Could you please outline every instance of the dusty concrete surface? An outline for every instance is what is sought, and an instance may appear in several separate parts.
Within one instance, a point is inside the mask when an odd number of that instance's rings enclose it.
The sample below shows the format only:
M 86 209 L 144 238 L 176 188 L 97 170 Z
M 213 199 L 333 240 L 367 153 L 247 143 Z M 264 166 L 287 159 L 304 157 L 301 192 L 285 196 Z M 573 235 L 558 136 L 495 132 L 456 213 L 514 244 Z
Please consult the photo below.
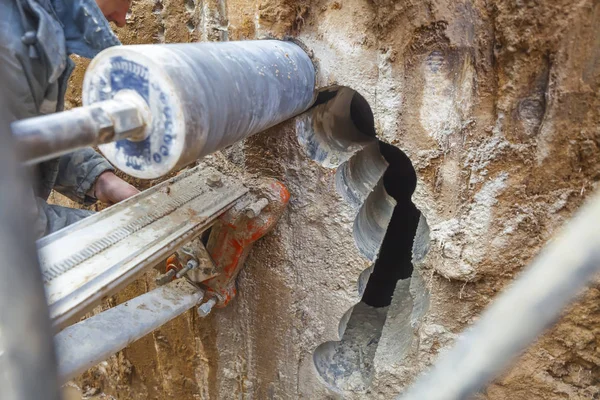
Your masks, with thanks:
M 357 245 L 355 222 L 366 198 L 354 203 L 336 186 L 345 162 L 365 153 L 362 144 L 345 147 L 346 159 L 316 159 L 305 147 L 307 129 L 315 127 L 312 114 L 289 121 L 209 159 L 209 163 L 240 174 L 256 174 L 280 178 L 292 192 L 291 206 L 274 232 L 257 244 L 239 281 L 239 296 L 231 305 L 202 321 L 191 311 L 123 351 L 104 364 L 87 372 L 79 381 L 84 389 L 96 387 L 119 399 L 324 398 L 393 398 L 412 378 L 430 364 L 531 259 L 592 192 L 600 175 L 600 3 L 596 1 L 430 1 L 352 0 L 320 1 L 256 0 L 165 1 L 135 0 L 127 27 L 117 30 L 124 43 L 150 43 L 294 36 L 310 51 L 319 69 L 319 86 L 343 85 L 359 92 L 370 105 L 377 138 L 400 148 L 412 161 L 418 182 L 412 200 L 422 214 L 415 241 L 413 278 L 399 283 L 376 342 L 351 342 L 356 325 L 344 336 L 344 324 L 352 319 L 352 307 L 360 300 L 361 286 L 374 259 Z M 479 397 L 483 399 L 587 399 L 600 397 L 600 288 L 596 282 L 566 314 L 558 324 L 521 357 L 518 363 Z M 358 365 L 372 369 L 355 384 L 342 377 L 352 375 L 353 362 L 331 363 L 314 351 L 342 338 L 360 353 L 363 344 L 372 358 Z M 150 288 L 154 271 L 114 299 L 119 303 Z M 76 105 L 80 96 L 72 90 L 68 101 Z

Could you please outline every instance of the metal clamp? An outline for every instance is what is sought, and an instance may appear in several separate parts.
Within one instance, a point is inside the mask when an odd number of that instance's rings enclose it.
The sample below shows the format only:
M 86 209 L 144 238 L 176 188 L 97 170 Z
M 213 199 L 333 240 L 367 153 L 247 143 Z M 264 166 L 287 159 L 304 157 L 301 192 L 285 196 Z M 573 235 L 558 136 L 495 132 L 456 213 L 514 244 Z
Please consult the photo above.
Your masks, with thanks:
M 212 258 L 220 274 L 202 283 L 207 286 L 207 294 L 209 298 L 216 296 L 219 301 L 214 305 L 218 307 L 225 307 L 236 294 L 236 278 L 243 267 L 250 250 L 256 241 L 271 231 L 283 213 L 289 201 L 290 195 L 288 190 L 281 182 L 271 179 L 265 179 L 250 194 L 241 199 L 227 212 L 218 219 L 211 229 L 211 233 L 206 247 Z
M 199 236 L 167 260 L 167 273 L 158 278 L 164 282 L 184 274 L 177 272 L 173 273 L 172 270 L 183 271 L 181 266 L 193 258 L 198 261 L 198 266 L 187 270 L 186 278 L 191 281 L 206 288 L 205 302 L 198 307 L 198 313 L 200 317 L 206 317 L 214 307 L 220 308 L 226 306 L 236 294 L 236 278 L 243 267 L 250 250 L 256 241 L 268 233 L 275 225 L 283 213 L 289 201 L 290 195 L 286 187 L 278 181 L 271 179 L 264 179 L 252 189 L 252 193 L 244 196 L 238 200 L 231 209 L 220 216 L 212 227 L 206 246 Z

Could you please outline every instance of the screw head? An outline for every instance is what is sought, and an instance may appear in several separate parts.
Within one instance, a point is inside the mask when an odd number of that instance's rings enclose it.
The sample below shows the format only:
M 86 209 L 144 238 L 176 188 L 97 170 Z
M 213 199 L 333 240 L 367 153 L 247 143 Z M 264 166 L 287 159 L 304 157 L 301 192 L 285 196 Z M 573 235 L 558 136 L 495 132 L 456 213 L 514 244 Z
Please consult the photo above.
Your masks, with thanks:
M 262 211 L 269 203 L 269 202 L 266 198 L 262 198 L 257 201 L 251 204 L 246 208 L 245 212 L 247 217 L 251 219 L 254 218 L 259 215 Z
M 197 308 L 198 315 L 202 318 L 203 318 L 209 315 L 214 305 L 215 305 L 217 301 L 218 300 L 214 297 L 209 299 L 209 300 L 202 304 Z
M 211 174 L 206 180 L 207 185 L 211 187 L 219 187 L 223 186 L 223 184 L 220 176 L 216 174 Z
M 212 309 L 212 307 L 208 307 L 205 302 L 204 304 L 200 305 L 197 310 L 198 314 L 201 318 L 204 318 L 209 315 Z

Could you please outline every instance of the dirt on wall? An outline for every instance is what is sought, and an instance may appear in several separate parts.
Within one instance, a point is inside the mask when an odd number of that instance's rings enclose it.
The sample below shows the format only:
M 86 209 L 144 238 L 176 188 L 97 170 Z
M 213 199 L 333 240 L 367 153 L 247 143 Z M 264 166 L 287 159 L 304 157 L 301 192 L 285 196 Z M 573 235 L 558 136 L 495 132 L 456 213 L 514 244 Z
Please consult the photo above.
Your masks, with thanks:
M 287 184 L 292 194 L 291 206 L 275 231 L 257 244 L 239 281 L 239 297 L 229 306 L 202 320 L 190 311 L 82 376 L 81 385 L 99 389 L 120 399 L 321 398 L 393 398 L 471 323 L 504 287 L 512 281 L 598 185 L 600 165 L 600 2 L 592 0 L 450 1 L 332 0 L 294 1 L 280 0 L 134 1 L 126 28 L 116 30 L 123 43 L 162 43 L 294 37 L 307 47 L 317 66 L 319 88 L 340 85 L 356 90 L 369 103 L 377 138 L 402 150 L 412 163 L 418 181 L 411 199 L 422 215 L 414 248 L 412 277 L 399 284 L 375 336 L 365 331 L 377 348 L 370 347 L 369 378 L 329 378 L 341 354 L 352 353 L 357 335 L 351 308 L 361 299 L 356 289 L 372 262 L 357 249 L 353 229 L 357 211 L 335 189 L 335 179 L 344 163 L 325 165 L 310 157 L 302 145 L 303 131 L 316 115 L 300 117 L 258 135 L 207 160 L 215 166 L 237 173 L 273 176 Z M 587 399 L 600 397 L 600 287 L 596 281 L 564 315 L 559 324 L 544 335 L 506 373 L 483 392 L 481 399 Z M 153 287 L 153 272 L 115 297 L 116 304 Z M 76 106 L 84 63 L 80 62 L 67 101 Z M 316 350 L 326 348 L 336 349 L 332 356 Z M 344 331 L 344 320 L 349 322 L 351 335 Z

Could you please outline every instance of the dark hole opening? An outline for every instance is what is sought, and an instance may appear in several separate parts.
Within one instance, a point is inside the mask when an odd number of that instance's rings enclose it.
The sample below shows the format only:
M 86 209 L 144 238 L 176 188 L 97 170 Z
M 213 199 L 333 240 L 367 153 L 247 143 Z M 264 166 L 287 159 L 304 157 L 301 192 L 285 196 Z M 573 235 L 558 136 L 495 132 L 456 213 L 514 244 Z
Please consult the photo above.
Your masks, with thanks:
M 350 117 L 353 123 L 360 132 L 370 137 L 376 137 L 376 133 L 374 123 L 374 117 L 370 105 L 364 97 L 357 92 L 353 95 L 350 107 Z
M 155 13 L 159 13 L 162 12 L 163 8 L 163 6 L 162 1 L 159 0 L 154 3 L 153 10 L 151 10 Z
M 318 105 L 326 103 L 336 97 L 336 96 L 338 92 L 338 88 L 336 87 L 329 87 L 331 88 L 322 89 L 322 90 L 318 92 L 317 97 L 315 101 L 312 105 L 311 108 L 318 106 Z
M 203 232 L 202 233 L 200 237 L 201 242 L 206 246 L 210 237 L 210 232 L 211 234 L 212 227 L 210 227 Z
M 407 156 L 399 148 L 380 141 L 379 145 L 381 153 L 389 164 L 383 178 L 385 188 L 388 194 L 396 200 L 397 204 L 394 209 L 391 220 L 385 235 L 378 258 L 366 286 L 362 301 L 373 307 L 384 307 L 390 305 L 395 288 L 398 280 L 409 278 L 413 273 L 412 256 L 412 247 L 420 215 L 419 211 L 411 201 L 411 197 L 416 187 L 416 175 L 412 164 Z
M 390 305 L 396 285 L 399 280 L 409 278 L 413 273 L 412 256 L 412 249 L 420 214 L 420 212 L 412 202 L 411 197 L 416 187 L 416 173 L 409 158 L 399 149 L 392 145 L 379 141 L 380 152 L 389 165 L 383 177 L 383 182 L 387 193 L 396 200 L 397 204 L 393 211 L 392 217 L 383 240 L 378 257 L 363 294 L 362 301 L 371 307 L 385 307 Z M 376 137 L 373 112 L 367 100 L 357 92 L 354 92 L 350 105 L 349 116 L 356 128 L 365 137 L 359 138 L 351 138 L 355 141 L 370 140 Z M 313 107 L 332 101 L 343 88 L 336 86 L 332 86 L 319 92 Z
M 367 195 L 373 210 L 384 212 L 387 217 L 392 212 L 389 225 L 385 231 L 370 229 L 377 234 L 376 243 L 382 242 L 376 262 L 366 284 L 361 301 L 346 314 L 339 326 L 342 336 L 341 340 L 322 343 L 314 352 L 314 363 L 321 377 L 333 388 L 341 392 L 366 392 L 371 386 L 374 374 L 376 353 L 382 333 L 388 317 L 388 310 L 398 281 L 412 277 L 412 250 L 420 213 L 411 200 L 417 181 L 415 171 L 409 158 L 399 149 L 392 145 L 378 141 L 380 153 L 388 163 L 382 179 L 385 190 L 397 203 L 392 211 L 380 192 L 380 188 L 371 174 L 363 183 L 377 192 L 372 198 L 373 192 Z M 343 114 L 339 103 L 334 105 L 336 113 L 326 114 L 326 118 L 344 119 L 343 123 L 335 124 L 330 120 L 326 122 L 334 128 L 328 138 L 325 133 L 320 132 L 325 139 L 335 139 L 341 142 L 362 143 L 369 147 L 377 140 L 373 114 L 366 99 L 354 91 L 350 102 L 346 104 L 349 87 L 331 87 L 319 93 L 315 106 L 335 100 L 336 94 L 340 95 L 344 105 L 350 108 Z M 355 167 L 362 162 L 361 167 L 368 170 L 370 163 L 378 164 L 377 173 L 381 171 L 380 160 L 373 160 L 372 147 L 368 157 L 357 159 Z M 344 178 L 355 181 L 365 177 L 358 173 L 354 175 L 349 173 Z M 356 129 L 347 129 L 349 117 Z M 371 218 L 370 214 L 359 212 L 358 217 Z M 392 321 L 397 326 L 411 321 Z M 359 290 L 363 289 L 364 281 L 361 274 Z M 313 124 L 317 130 L 324 124 Z M 365 207 L 370 203 L 364 202 L 361 207 Z M 368 257 L 373 258 L 373 250 Z

